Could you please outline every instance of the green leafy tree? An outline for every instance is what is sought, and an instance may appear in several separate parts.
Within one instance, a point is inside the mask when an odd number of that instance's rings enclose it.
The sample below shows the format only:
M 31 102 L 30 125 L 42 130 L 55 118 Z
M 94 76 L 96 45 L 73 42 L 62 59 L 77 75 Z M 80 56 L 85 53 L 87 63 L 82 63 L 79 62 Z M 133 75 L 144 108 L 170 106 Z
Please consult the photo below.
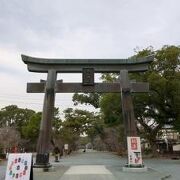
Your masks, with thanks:
M 122 124 L 123 120 L 122 119 L 122 114 L 121 110 L 122 110 L 120 102 L 120 93 L 107 93 L 109 94 L 104 94 L 101 99 L 100 104 L 102 114 L 103 120 L 104 118 L 104 123 L 108 125 L 109 126 L 115 126 L 121 124 Z
M 56 133 L 57 135 L 60 130 L 62 126 L 62 121 L 60 117 L 60 112 L 59 108 L 56 108 L 55 106 L 54 111 L 54 116 L 52 122 L 52 127 L 54 135 L 55 135 Z
M 22 128 L 22 133 L 23 137 L 26 141 L 27 143 L 25 145 L 27 149 L 30 149 L 35 150 L 37 141 L 39 135 L 39 131 L 40 127 L 41 117 L 42 113 L 41 112 L 37 112 L 39 113 L 36 113 L 31 117 L 29 122 L 24 126 Z
M 155 52 L 151 49 L 146 49 L 141 51 L 137 53 L 137 57 L 145 56 L 154 53 L 155 55 L 155 60 L 150 67 L 150 71 L 148 72 L 134 75 L 135 79 L 139 79 L 142 81 L 148 81 L 150 85 L 150 92 L 147 94 L 139 94 L 134 96 L 134 100 L 136 117 L 138 121 L 141 125 L 140 131 L 143 136 L 148 139 L 151 145 L 154 155 L 156 152 L 156 148 L 155 143 L 157 134 L 161 128 L 165 125 L 173 125 L 175 129 L 179 129 L 178 125 L 179 120 L 180 106 L 179 102 L 180 94 L 180 88 L 179 67 L 180 65 L 179 60 L 180 52 L 180 48 L 175 46 L 164 46 L 163 48 Z
M 84 133 L 86 133 L 87 130 L 91 124 L 91 123 L 93 116 L 94 118 L 93 113 L 92 113 L 88 111 L 77 109 L 73 110 L 72 108 L 69 108 L 64 111 L 65 115 L 65 117 L 64 126 L 67 127 L 71 128 L 73 133 L 76 134 L 80 135 Z
M 29 121 L 31 117 L 35 112 L 35 111 L 28 109 L 18 108 L 18 106 L 14 105 L 10 105 L 1 109 L 0 114 L 0 126 L 3 127 L 13 127 L 20 132 L 21 136 L 22 134 L 22 127 L 29 122 Z
M 138 123 L 138 129 L 141 136 L 146 138 L 150 143 L 153 151 L 155 154 L 156 150 L 155 143 L 157 135 L 160 130 L 165 124 L 172 125 L 176 130 L 180 131 L 180 66 L 180 47 L 176 46 L 163 46 L 160 50 L 154 51 L 153 47 L 149 47 L 145 49 L 141 50 L 137 50 L 134 58 L 144 57 L 152 54 L 155 56 L 155 60 L 149 67 L 149 71 L 142 73 L 134 73 L 130 74 L 130 78 L 142 82 L 149 82 L 150 86 L 150 93 L 145 93 L 133 94 L 133 99 L 135 111 L 135 115 Z M 101 94 L 98 99 L 98 103 L 102 113 L 102 117 L 105 121 L 105 124 L 111 127 L 117 126 L 117 124 L 122 123 L 122 118 L 121 105 L 120 94 Z M 115 74 L 103 74 L 102 77 L 103 81 L 110 82 L 117 81 L 119 75 Z M 77 102 L 84 103 L 91 102 L 86 95 L 86 102 L 84 99 L 76 98 Z
M 82 104 L 91 105 L 95 107 L 95 108 L 99 108 L 99 104 L 100 94 L 98 93 L 88 93 L 84 94 L 86 93 L 82 94 L 76 93 L 73 95 L 73 101 L 75 105 L 80 104 L 78 103 Z
M 32 147 L 35 149 L 37 141 L 39 135 L 41 119 L 42 119 L 42 113 L 40 112 L 36 113 L 35 112 L 33 116 L 32 116 L 27 124 L 23 126 L 22 130 L 23 138 L 27 140 L 29 142 L 31 142 Z M 54 111 L 54 116 L 52 122 L 52 144 L 55 145 L 57 139 L 57 135 L 61 127 L 61 121 L 59 113 L 59 108 L 55 108 Z
M 142 82 L 149 82 L 150 86 L 150 92 L 148 93 L 133 94 L 135 113 L 137 121 L 141 125 L 139 129 L 139 133 L 149 141 L 151 145 L 154 155 L 156 152 L 156 148 L 155 143 L 157 134 L 161 128 L 165 125 L 173 125 L 179 131 L 180 101 L 180 70 L 179 72 L 180 64 L 180 59 L 179 61 L 180 53 L 180 48 L 175 46 L 165 46 L 158 51 L 154 51 L 152 47 L 146 48 L 141 51 L 137 51 L 135 57 L 142 57 L 154 54 L 155 56 L 155 60 L 150 66 L 148 72 L 142 73 L 136 73 L 130 74 L 130 78 Z M 102 96 L 100 106 L 106 123 L 113 126 L 118 123 L 122 122 L 120 99 L 120 94 L 108 94 Z M 115 81 L 119 77 L 115 74 L 104 74 L 103 78 L 108 81 Z
M 72 150 L 76 149 L 80 142 L 82 138 L 80 137 L 84 136 L 89 135 L 90 139 L 90 142 L 95 137 L 99 128 L 96 122 L 97 119 L 98 121 L 97 115 L 96 115 L 93 113 L 88 111 L 77 109 L 75 109 L 69 108 L 64 111 L 65 115 L 65 120 L 61 122 L 61 126 L 58 132 L 57 137 L 57 138 L 61 139 L 61 143 L 66 144 L 67 142 Z

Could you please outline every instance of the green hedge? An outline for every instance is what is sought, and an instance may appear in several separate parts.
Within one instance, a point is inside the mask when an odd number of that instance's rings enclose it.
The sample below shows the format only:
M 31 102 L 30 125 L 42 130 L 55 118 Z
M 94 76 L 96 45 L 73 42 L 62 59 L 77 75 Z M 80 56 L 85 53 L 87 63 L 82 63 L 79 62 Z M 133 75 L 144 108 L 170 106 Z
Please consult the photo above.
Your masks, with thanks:
M 6 159 L 6 154 L 2 153 L 0 153 L 0 159 Z

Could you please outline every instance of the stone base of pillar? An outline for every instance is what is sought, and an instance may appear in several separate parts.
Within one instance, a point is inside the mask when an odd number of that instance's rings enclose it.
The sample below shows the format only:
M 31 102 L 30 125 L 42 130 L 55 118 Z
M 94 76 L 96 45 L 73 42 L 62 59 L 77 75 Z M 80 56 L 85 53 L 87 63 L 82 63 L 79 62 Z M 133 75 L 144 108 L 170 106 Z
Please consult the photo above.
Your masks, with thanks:
M 145 172 L 149 169 L 145 166 L 143 165 L 130 165 L 126 164 L 123 168 L 122 170 L 125 172 Z
M 49 162 L 49 154 L 47 153 L 45 154 L 37 154 L 36 157 L 36 161 L 34 165 L 33 164 L 33 168 L 40 168 L 47 169 L 51 167 L 52 166 Z

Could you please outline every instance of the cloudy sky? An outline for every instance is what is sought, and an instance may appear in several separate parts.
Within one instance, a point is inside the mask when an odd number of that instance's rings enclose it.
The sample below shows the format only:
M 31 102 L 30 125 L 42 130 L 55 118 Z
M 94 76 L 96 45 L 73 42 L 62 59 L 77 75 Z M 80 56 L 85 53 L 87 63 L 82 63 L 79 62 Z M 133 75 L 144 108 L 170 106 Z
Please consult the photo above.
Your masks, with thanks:
M 139 47 L 140 49 L 145 48 L 151 45 L 156 49 L 160 48 L 164 45 L 180 45 L 180 13 L 179 9 L 180 5 L 180 0 L 50 0 L 0 0 L 0 108 L 10 104 L 14 104 L 24 108 L 31 108 L 35 110 L 42 110 L 43 94 L 26 94 L 26 82 L 37 82 L 41 79 L 46 79 L 45 75 L 28 72 L 26 67 L 22 61 L 20 55 L 23 54 L 40 57 L 67 58 L 126 58 L 134 55 L 134 48 Z M 56 100 L 56 105 L 62 109 L 74 106 L 71 100 L 72 94 L 58 94 Z M 75 81 L 81 81 L 81 76 L 78 74 L 59 74 L 58 78 L 68 82 Z

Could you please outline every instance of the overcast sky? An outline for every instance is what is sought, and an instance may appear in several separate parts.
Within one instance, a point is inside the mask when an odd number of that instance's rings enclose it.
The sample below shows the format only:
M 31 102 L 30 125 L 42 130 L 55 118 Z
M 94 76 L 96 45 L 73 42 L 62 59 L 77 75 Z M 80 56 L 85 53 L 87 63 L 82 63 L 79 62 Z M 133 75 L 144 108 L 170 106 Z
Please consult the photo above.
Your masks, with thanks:
M 46 79 L 46 75 L 28 72 L 26 67 L 22 61 L 20 55 L 23 54 L 40 57 L 67 58 L 127 58 L 134 55 L 134 48 L 139 47 L 140 49 L 145 48 L 151 45 L 156 49 L 160 48 L 164 45 L 180 45 L 180 0 L 50 0 L 0 0 L 0 92 L 0 108 L 10 104 L 14 104 L 24 108 L 31 108 L 35 110 L 42 110 L 43 94 L 26 94 L 26 82 L 37 82 L 41 79 Z M 62 109 L 73 106 L 71 99 L 72 95 L 68 94 L 58 94 L 56 100 L 56 105 Z M 58 78 L 68 82 L 75 81 L 81 81 L 81 75 L 59 75 Z

